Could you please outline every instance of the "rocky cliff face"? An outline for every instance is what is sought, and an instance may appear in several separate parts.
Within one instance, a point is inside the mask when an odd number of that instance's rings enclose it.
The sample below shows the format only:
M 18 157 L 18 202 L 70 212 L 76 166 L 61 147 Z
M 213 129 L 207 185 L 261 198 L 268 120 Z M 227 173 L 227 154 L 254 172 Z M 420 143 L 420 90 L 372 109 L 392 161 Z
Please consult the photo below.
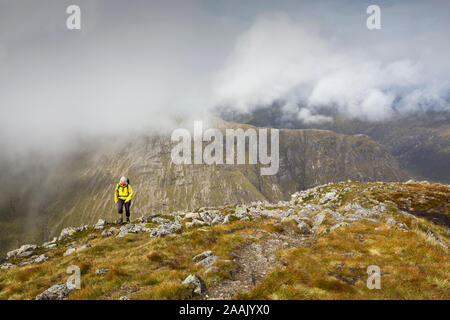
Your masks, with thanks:
M 279 105 L 275 105 L 260 109 L 251 114 L 243 115 L 233 115 L 234 119 L 240 117 L 243 122 L 259 126 L 269 126 L 277 128 L 294 128 L 303 129 L 310 128 L 325 129 L 344 134 L 366 134 L 386 148 L 399 162 L 402 167 L 411 175 L 419 179 L 424 179 L 446 183 L 450 183 L 450 111 L 436 111 L 418 112 L 407 115 L 397 115 L 388 120 L 377 122 L 372 122 L 355 119 L 350 119 L 346 116 L 324 111 L 325 114 L 331 117 L 333 121 L 320 124 L 305 124 L 294 117 L 287 119 L 284 115 Z
M 280 166 L 277 174 L 273 176 L 260 176 L 261 165 L 176 165 L 171 162 L 171 152 L 173 145 L 168 136 L 142 137 L 108 150 L 97 149 L 72 158 L 55 169 L 59 178 L 56 185 L 52 183 L 51 201 L 46 201 L 34 206 L 41 214 L 32 216 L 23 215 L 29 220 L 34 217 L 37 221 L 26 229 L 29 235 L 34 227 L 43 231 L 34 237 L 44 239 L 59 232 L 66 225 L 78 225 L 84 222 L 92 223 L 100 218 L 112 219 L 116 217 L 116 209 L 113 200 L 113 191 L 119 177 L 125 175 L 129 177 L 135 193 L 132 206 L 133 216 L 228 204 L 234 204 L 252 201 L 276 201 L 288 199 L 293 192 L 326 183 L 350 179 L 358 181 L 396 181 L 403 180 L 407 177 L 395 160 L 385 149 L 365 135 L 345 135 L 323 130 L 280 130 Z M 2 242 L 2 249 L 18 244 L 10 239 L 8 243 Z M 21 235 L 19 231 L 15 239 L 20 239 Z M 20 206 L 20 202 L 11 205 Z M 11 209 L 5 206 L 5 211 Z M 12 208 L 17 211 L 20 207 Z
M 336 134 L 329 131 L 313 130 L 280 130 L 280 168 L 275 176 L 260 176 L 260 165 L 173 165 L 170 153 L 173 146 L 167 137 L 141 138 L 118 151 L 96 153 L 87 161 L 81 175 L 87 185 L 77 190 L 73 196 L 79 199 L 73 207 L 66 207 L 54 212 L 53 218 L 62 222 L 54 230 L 65 224 L 75 224 L 81 221 L 94 221 L 101 217 L 113 217 L 115 209 L 111 199 L 116 180 L 122 175 L 128 176 L 136 193 L 133 202 L 133 211 L 135 215 L 197 208 L 203 206 L 212 206 L 260 200 L 277 201 L 286 199 L 296 190 L 303 190 L 320 184 L 348 179 L 360 181 L 398 181 L 406 178 L 394 158 L 378 144 L 364 135 L 351 136 Z

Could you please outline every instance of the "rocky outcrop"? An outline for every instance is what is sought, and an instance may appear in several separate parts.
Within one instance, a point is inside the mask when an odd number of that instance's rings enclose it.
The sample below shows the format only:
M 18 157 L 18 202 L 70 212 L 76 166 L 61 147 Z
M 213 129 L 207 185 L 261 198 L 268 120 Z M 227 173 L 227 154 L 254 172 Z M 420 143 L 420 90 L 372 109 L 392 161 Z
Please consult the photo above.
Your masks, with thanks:
M 152 238 L 159 237 L 163 237 L 177 232 L 181 230 L 182 227 L 181 227 L 180 223 L 176 222 L 171 222 L 167 223 L 162 223 L 159 227 L 151 229 L 150 233 L 150 237 Z
M 205 251 L 193 257 L 192 261 L 196 262 L 195 265 L 204 267 L 212 265 L 218 258 L 217 256 L 213 255 L 212 251 Z
M 1 265 L 0 264 L 0 269 L 5 270 L 11 269 L 12 268 L 17 266 L 11 263 L 5 263 Z
M 63 240 L 71 236 L 75 233 L 85 230 L 88 228 L 88 225 L 84 225 L 80 227 L 67 227 L 62 230 L 59 237 L 58 236 L 58 240 Z
M 105 220 L 101 219 L 100 218 L 96 224 L 95 223 L 94 229 L 97 230 L 103 230 L 106 225 L 107 225 L 107 222 Z
M 51 287 L 42 293 L 37 296 L 36 296 L 35 300 L 62 300 L 69 296 L 73 291 L 73 289 L 69 288 L 66 284 L 62 284 L 60 285 L 55 285 Z
M 17 257 L 24 258 L 32 256 L 34 251 L 37 247 L 36 245 L 28 244 L 24 245 L 23 245 L 18 249 L 14 250 L 7 253 L 7 258 L 9 259 L 13 257 Z
M 42 255 L 32 257 L 32 260 L 26 261 L 19 264 L 19 266 L 22 266 L 31 264 L 40 263 L 47 261 L 49 258 L 44 254 L 40 254 Z
M 145 232 L 151 232 L 151 229 L 147 228 L 144 223 L 133 224 L 129 223 L 121 227 L 119 232 L 116 238 L 122 238 L 126 235 L 129 234 L 133 234 Z
M 448 248 L 447 244 L 441 239 L 432 232 L 429 230 L 428 229 L 426 233 L 429 238 L 435 241 L 440 245 L 445 248 Z
M 64 254 L 64 256 L 67 256 L 75 252 L 79 251 L 92 247 L 92 245 L 88 244 L 84 244 L 86 245 L 82 245 L 80 246 L 74 247 L 67 249 L 67 250 Z
M 120 232 L 119 229 L 115 228 L 116 227 L 112 227 L 107 230 L 104 230 L 101 235 L 104 237 L 109 237 L 119 233 Z
M 206 287 L 205 284 L 201 278 L 196 274 L 190 274 L 182 283 L 192 289 L 192 292 L 196 294 L 202 294 L 206 291 Z
M 97 269 L 95 272 L 95 274 L 100 275 L 108 273 L 111 270 L 108 268 L 99 268 L 101 269 Z

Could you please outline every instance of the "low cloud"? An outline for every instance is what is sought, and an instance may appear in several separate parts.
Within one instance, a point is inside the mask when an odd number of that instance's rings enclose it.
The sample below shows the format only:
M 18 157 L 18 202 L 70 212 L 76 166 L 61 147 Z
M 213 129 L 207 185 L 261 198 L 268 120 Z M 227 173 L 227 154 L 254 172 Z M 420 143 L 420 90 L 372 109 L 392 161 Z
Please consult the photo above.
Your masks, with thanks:
M 401 113 L 433 108 L 450 110 L 450 105 L 448 100 L 450 89 L 448 74 L 450 70 L 450 60 L 444 59 L 436 60 L 420 53 L 429 50 L 428 43 L 424 43 L 422 47 L 408 47 L 415 44 L 414 38 L 411 42 L 407 38 L 396 39 L 387 35 L 386 39 L 381 40 L 380 46 L 390 41 L 399 41 L 396 48 L 384 51 L 383 56 L 370 54 L 376 43 L 366 44 L 363 39 L 355 45 L 336 36 L 332 38 L 324 36 L 320 29 L 295 19 L 284 13 L 261 16 L 247 31 L 240 36 L 228 62 L 217 79 L 215 90 L 216 104 L 230 106 L 242 111 L 248 111 L 260 107 L 264 107 L 278 101 L 284 101 L 283 111 L 295 116 L 307 123 L 317 123 L 331 120 L 319 114 L 322 108 L 332 109 L 347 116 L 372 121 L 382 121 L 390 118 L 393 113 Z M 436 42 L 432 43 L 436 50 L 444 50 L 447 45 Z M 399 57 L 399 52 L 406 52 L 403 56 Z M 361 32 L 355 31 L 355 37 Z M 440 68 L 435 68 L 438 61 Z
M 433 108 L 448 109 L 450 63 L 448 56 L 450 44 L 443 39 L 450 29 L 449 2 L 430 1 L 426 2 L 400 1 L 382 7 L 382 30 L 368 31 L 365 25 L 365 10 L 367 6 L 364 2 L 344 1 L 339 5 L 334 1 L 319 1 L 309 4 L 294 0 L 274 1 L 263 0 L 252 2 L 251 6 L 231 1 L 148 1 L 138 0 L 128 3 L 113 0 L 79 1 L 82 12 L 82 31 L 70 31 L 65 28 L 66 8 L 72 2 L 64 0 L 21 1 L 17 0 L 0 5 L 0 107 L 3 115 L 0 120 L 0 146 L 5 153 L 33 149 L 42 154 L 49 153 L 49 149 L 70 146 L 70 139 L 103 135 L 124 135 L 153 130 L 168 130 L 181 120 L 198 119 L 220 106 L 239 111 L 247 111 L 281 101 L 285 115 L 312 124 L 331 120 L 321 110 L 330 108 L 353 117 L 377 121 L 387 119 L 394 113 Z

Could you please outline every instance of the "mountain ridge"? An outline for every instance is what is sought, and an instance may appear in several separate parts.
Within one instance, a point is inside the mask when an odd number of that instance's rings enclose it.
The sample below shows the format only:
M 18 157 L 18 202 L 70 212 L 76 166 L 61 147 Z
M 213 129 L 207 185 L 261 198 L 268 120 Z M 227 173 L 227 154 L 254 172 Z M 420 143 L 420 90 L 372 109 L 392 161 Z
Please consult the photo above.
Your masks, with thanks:
M 65 228 L 58 237 L 40 246 L 29 244 L 9 252 L 0 264 L 0 298 L 5 299 L 203 299 L 389 299 L 448 299 L 449 243 L 450 186 L 425 182 L 387 183 L 383 182 L 365 183 L 347 181 L 327 184 L 292 194 L 290 200 L 273 203 L 259 201 L 235 206 L 224 206 L 143 216 L 123 226 L 101 220 L 95 224 Z M 374 265 L 381 269 L 381 290 L 369 290 L 367 278 L 367 268 Z M 81 269 L 81 290 L 68 286 L 66 268 L 76 266 Z
M 151 212 L 165 213 L 175 210 L 194 209 L 199 207 L 238 203 L 259 200 L 277 201 L 287 199 L 291 193 L 325 183 L 350 179 L 364 181 L 394 181 L 405 180 L 409 177 L 402 171 L 394 158 L 380 145 L 364 135 L 351 136 L 322 130 L 284 130 L 280 130 L 280 169 L 275 176 L 260 176 L 261 165 L 175 165 L 171 162 L 170 153 L 173 145 L 168 136 L 143 136 L 117 145 L 113 148 L 94 148 L 69 156 L 61 163 L 52 167 L 50 171 L 42 170 L 42 176 L 27 180 L 27 174 L 23 175 L 23 180 L 14 176 L 8 179 L 18 184 L 10 189 L 17 192 L 3 200 L 4 221 L 15 219 L 17 228 L 21 228 L 26 220 L 30 223 L 27 229 L 28 237 L 22 238 L 32 242 L 33 238 L 45 240 L 58 233 L 67 225 L 76 225 L 83 221 L 93 222 L 101 218 L 116 217 L 113 199 L 113 190 L 118 178 L 124 175 L 130 177 L 135 193 L 132 208 L 132 215 L 139 215 Z M 17 239 L 11 238 L 7 243 L 3 242 L 2 251 L 19 244 Z M 20 197 L 21 181 L 28 186 L 34 186 L 38 191 L 29 190 Z M 41 193 L 39 186 L 48 179 L 48 194 Z M 15 237 L 24 232 L 17 229 L 7 237 Z M 239 124 L 222 123 L 224 127 L 239 127 Z M 30 205 L 27 205 L 26 197 L 30 197 Z M 14 231 L 14 225 L 9 224 L 9 228 Z M 11 210 L 15 211 L 14 215 L 8 215 Z M 1 196 L 7 195 L 8 189 Z M 243 129 L 251 127 L 244 125 Z
M 276 128 L 291 128 L 304 129 L 308 128 L 325 129 L 340 133 L 352 135 L 362 133 L 367 135 L 381 144 L 398 160 L 402 168 L 415 178 L 421 180 L 432 180 L 436 182 L 450 183 L 450 111 L 440 110 L 419 111 L 402 114 L 393 114 L 391 118 L 380 121 L 370 121 L 346 116 L 328 108 L 319 109 L 320 113 L 330 118 L 328 122 L 311 124 L 305 123 L 294 114 L 286 116 L 281 103 L 275 103 L 271 106 L 258 108 L 248 113 L 228 112 L 222 111 L 222 116 L 227 119 L 259 126 L 268 126 Z

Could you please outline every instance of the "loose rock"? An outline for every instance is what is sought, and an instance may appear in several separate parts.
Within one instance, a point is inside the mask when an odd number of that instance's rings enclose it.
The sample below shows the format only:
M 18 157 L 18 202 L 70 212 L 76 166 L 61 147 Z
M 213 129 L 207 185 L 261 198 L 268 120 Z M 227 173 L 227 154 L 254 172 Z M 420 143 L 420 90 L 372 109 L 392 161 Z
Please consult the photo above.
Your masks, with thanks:
M 77 246 L 79 247 L 69 248 L 64 254 L 64 256 L 67 256 L 77 251 L 79 251 L 92 247 L 90 244 L 85 244 L 87 245 Z
M 55 285 L 51 287 L 42 293 L 38 295 L 35 299 L 38 300 L 60 300 L 64 299 L 70 295 L 73 291 L 73 289 L 71 289 L 66 285 L 68 284 L 63 284 L 61 285 Z
M 151 229 L 151 232 L 150 237 L 152 238 L 159 237 L 163 237 L 177 232 L 181 229 L 181 225 L 177 222 L 170 222 L 172 223 L 163 224 L 156 228 Z
M 95 230 L 103 230 L 104 228 L 107 224 L 105 220 L 101 219 L 100 218 L 94 227 Z
M 105 268 L 99 268 L 101 269 L 97 269 L 95 272 L 95 274 L 99 275 L 108 273 L 110 270 L 111 269 Z
M 204 283 L 197 275 L 198 274 L 190 274 L 182 283 L 191 287 L 194 293 L 198 294 L 202 294 L 206 291 L 206 287 Z

